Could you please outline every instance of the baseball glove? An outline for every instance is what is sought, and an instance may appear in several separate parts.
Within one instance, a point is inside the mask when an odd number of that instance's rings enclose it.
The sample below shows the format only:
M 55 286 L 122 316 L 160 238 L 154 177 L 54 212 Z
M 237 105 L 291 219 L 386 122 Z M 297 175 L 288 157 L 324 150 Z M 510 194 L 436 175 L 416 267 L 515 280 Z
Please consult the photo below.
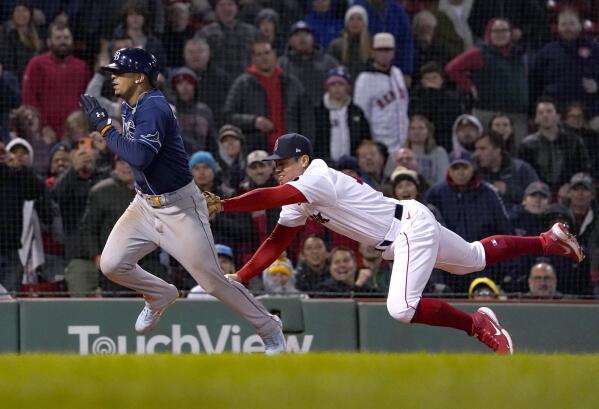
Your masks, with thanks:
M 204 191 L 203 194 L 205 198 L 209 214 L 209 216 L 212 216 L 213 214 L 221 212 L 223 210 L 221 202 L 221 198 L 219 196 L 207 191 Z

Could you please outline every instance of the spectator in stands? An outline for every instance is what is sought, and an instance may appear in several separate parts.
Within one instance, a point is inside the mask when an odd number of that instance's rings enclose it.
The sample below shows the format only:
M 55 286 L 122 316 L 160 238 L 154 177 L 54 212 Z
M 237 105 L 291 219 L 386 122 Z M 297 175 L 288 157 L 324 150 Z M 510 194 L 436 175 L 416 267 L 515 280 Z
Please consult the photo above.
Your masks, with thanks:
M 223 117 L 222 110 L 230 83 L 230 79 L 227 73 L 222 69 L 213 63 L 211 56 L 211 50 L 209 44 L 204 38 L 199 37 L 195 37 L 186 41 L 183 51 L 183 55 L 185 63 L 185 67 L 194 71 L 198 79 L 199 87 L 197 95 L 198 100 L 205 103 L 212 110 L 215 121 L 215 127 L 223 123 Z
M 448 170 L 447 180 L 431 187 L 425 196 L 425 200 L 438 208 L 448 228 L 466 240 L 473 241 L 492 235 L 511 234 L 512 229 L 504 206 L 496 191 L 489 185 L 481 181 L 479 174 L 475 170 L 473 158 L 469 152 L 463 151 L 450 153 L 450 166 Z M 467 291 L 471 277 L 457 276 L 446 276 L 447 283 L 453 291 L 462 293 Z M 500 267 L 490 267 L 484 273 L 499 283 L 503 282 L 508 265 Z
M 134 47 L 142 48 L 155 56 L 162 71 L 171 63 L 166 58 L 166 54 L 161 41 L 154 33 L 148 19 L 148 9 L 138 0 L 128 0 L 123 9 L 121 24 L 115 30 L 112 36 L 120 38 L 127 36 L 132 39 Z
M 483 127 L 479 120 L 474 116 L 467 114 L 462 114 L 455 121 L 452 130 L 452 143 L 453 147 L 452 151 L 466 151 L 470 153 L 474 153 L 475 143 L 483 134 Z
M 554 102 L 548 98 L 544 98 L 537 101 L 535 122 L 539 128 L 538 132 L 531 134 L 524 139 L 519 150 L 519 157 L 533 166 L 541 178 L 551 187 L 552 191 L 556 192 L 561 185 L 567 182 L 576 172 L 589 172 L 590 162 L 588 153 L 580 136 L 566 132 L 559 124 L 559 115 Z
M 402 148 L 395 154 L 395 163 L 396 167 L 398 166 L 402 166 L 408 169 L 418 172 L 419 170 L 419 166 L 417 158 L 415 153 L 409 148 Z
M 311 0 L 311 6 L 308 10 L 308 14 L 304 17 L 304 21 L 313 29 L 313 33 L 315 37 L 315 43 L 319 46 L 324 49 L 328 48 L 332 40 L 336 38 L 343 28 L 343 21 L 340 16 L 338 8 L 336 4 L 332 4 L 334 0 Z
M 415 48 L 415 55 L 414 72 L 417 73 L 415 80 L 419 80 L 419 72 L 422 66 L 428 63 L 435 63 L 444 66 L 451 60 L 453 56 L 448 49 L 436 41 L 439 38 L 434 34 L 438 24 L 437 19 L 433 12 L 427 10 L 423 10 L 414 15 L 412 26 L 414 36 Z
M 593 179 L 589 174 L 581 173 L 577 173 L 570 179 L 568 195 L 568 206 L 573 216 L 573 223 L 570 227 L 572 234 L 576 235 L 577 239 L 585 252 L 585 254 L 589 254 L 593 251 L 590 247 L 593 231 L 599 224 L 597 220 L 599 213 L 599 209 L 596 204 L 596 191 Z M 588 257 L 580 263 L 574 266 L 573 274 L 569 277 L 567 282 L 561 283 L 571 289 L 577 294 L 590 293 L 590 261 Z
M 413 73 L 414 47 L 409 16 L 400 3 L 393 0 L 356 0 L 353 4 L 362 6 L 366 10 L 368 17 L 368 28 L 370 33 L 374 35 L 378 33 L 385 32 L 390 33 L 396 41 L 397 47 L 393 44 L 395 51 L 392 60 L 394 65 L 398 67 L 407 77 Z
M 358 270 L 358 266 L 353 251 L 348 248 L 340 247 L 336 247 L 330 251 L 329 277 L 316 288 L 316 292 L 329 293 L 335 293 L 339 296 L 347 296 L 351 293 L 370 293 L 374 290 L 367 284 L 371 277 L 371 271 L 367 269 Z M 332 294 L 324 294 L 329 296 Z
M 93 148 L 91 138 L 81 140 L 71 152 L 72 167 L 58 178 L 50 192 L 53 200 L 58 204 L 63 225 L 65 257 L 68 263 L 65 272 L 67 287 L 71 277 L 82 277 L 96 276 L 97 284 L 97 270 L 95 265 L 89 257 L 85 249 L 84 240 L 81 230 L 81 220 L 86 208 L 89 192 L 92 186 L 107 176 L 97 172 L 96 161 L 99 153 Z M 73 291 L 79 293 L 83 287 L 78 287 L 75 280 Z
M 0 194 L 3 199 L 0 205 L 0 244 L 0 284 L 9 292 L 17 291 L 22 280 L 23 268 L 19 255 L 19 250 L 22 246 L 23 220 L 24 214 L 23 210 L 25 202 L 42 198 L 44 194 L 44 184 L 33 172 L 28 166 L 14 166 L 16 161 L 12 154 L 8 153 L 3 143 L 0 142 Z
M 246 155 L 244 147 L 245 143 L 245 139 L 241 130 L 234 125 L 226 124 L 219 131 L 218 163 L 221 170 L 221 176 L 223 183 L 229 187 L 236 193 L 242 180 L 244 179 L 246 171 Z
M 70 30 L 67 26 L 51 25 L 48 30 L 48 37 L 47 44 L 50 51 L 32 58 L 26 67 L 23 79 L 23 103 L 34 107 L 39 110 L 41 117 L 42 133 L 52 132 L 59 137 L 63 136 L 64 121 L 71 112 L 79 109 L 79 96 L 85 89 L 90 77 L 90 72 L 85 62 L 72 55 L 73 38 Z M 45 126 L 51 129 L 44 130 Z
M 494 114 L 491 118 L 488 123 L 487 129 L 491 130 L 498 133 L 502 136 L 505 151 L 511 155 L 516 157 L 517 150 L 514 133 L 514 125 L 510 116 L 501 112 L 499 112 Z
M 27 64 L 32 57 L 41 51 L 42 47 L 42 41 L 38 33 L 33 17 L 33 9 L 26 1 L 16 1 L 12 13 L 11 19 L 3 23 L 0 29 L 0 62 L 5 70 L 12 72 L 17 76 L 18 82 L 16 86 L 20 84 L 24 70 Z
M 549 205 L 551 197 L 551 192 L 548 185 L 539 181 L 535 181 L 526 187 L 521 204 L 513 207 L 510 212 L 510 219 L 516 235 L 523 236 L 536 236 L 546 230 L 545 216 L 544 215 Z
M 385 164 L 387 160 L 386 153 L 382 145 L 372 140 L 364 140 L 359 146 L 356 152 L 360 171 L 360 177 L 370 186 L 377 190 L 383 190 L 385 179 L 384 174 Z
M 100 257 L 103 248 L 114 225 L 135 197 L 134 176 L 130 167 L 124 160 L 116 158 L 113 169 L 109 177 L 98 182 L 90 189 L 84 214 L 83 214 L 80 227 L 84 248 L 82 252 L 86 257 L 78 260 L 79 265 L 89 264 L 89 268 L 68 269 L 65 277 L 70 295 L 80 295 L 92 293 L 99 287 L 103 292 L 111 292 L 128 291 L 127 289 L 105 278 L 99 269 Z M 164 279 L 166 275 L 166 268 L 160 264 L 157 252 L 152 252 L 140 261 L 141 267 Z M 123 296 L 118 294 L 112 295 Z
M 370 126 L 361 109 L 351 101 L 351 80 L 348 71 L 344 66 L 331 69 L 328 73 L 325 85 L 326 92 L 315 112 L 316 131 L 313 148 L 315 157 L 320 158 L 330 163 L 338 160 L 341 156 L 354 154 L 361 141 L 365 139 L 370 139 Z
M 89 124 L 88 120 L 86 116 L 81 110 L 77 110 L 72 112 L 66 119 L 64 128 L 65 128 L 64 134 L 61 141 L 73 146 L 77 144 L 80 140 L 89 136 Z M 45 138 L 51 138 L 53 134 L 48 134 Z
M 245 133 L 248 150 L 262 149 L 272 152 L 276 138 L 284 133 L 295 132 L 312 137 L 314 133 L 314 113 L 311 105 L 306 103 L 306 94 L 304 88 L 298 79 L 284 72 L 277 64 L 276 54 L 267 38 L 259 36 L 252 45 L 252 65 L 235 80 L 228 93 L 224 108 L 224 112 L 229 123 L 237 126 Z
M 204 27 L 197 35 L 206 39 L 210 46 L 214 63 L 224 70 L 232 78 L 242 74 L 248 64 L 248 51 L 258 32 L 255 27 L 246 23 L 240 22 L 237 17 L 239 9 L 236 0 L 216 0 L 214 7 L 216 17 L 216 21 Z
M 482 302 L 480 301 L 487 302 L 497 300 L 500 298 L 501 291 L 497 285 L 494 281 L 487 277 L 480 277 L 473 279 L 469 286 L 468 293 L 468 298 L 472 300 Z
M 233 274 L 236 270 L 232 248 L 224 244 L 216 243 L 215 248 L 217 253 L 219 265 L 224 274 Z M 187 298 L 192 299 L 217 300 L 216 297 L 209 294 L 197 283 L 190 291 Z M 252 285 L 250 280 L 250 287 Z
M 338 65 L 338 62 L 331 56 L 325 53 L 324 50 L 316 45 L 312 29 L 305 21 L 298 21 L 291 27 L 287 50 L 286 54 L 280 57 L 278 63 L 286 74 L 294 76 L 299 79 L 307 93 L 312 106 L 315 107 L 321 104 L 324 91 L 323 85 L 329 71 Z
M 439 210 L 433 205 L 424 201 L 424 197 L 429 185 L 423 184 L 423 178 L 415 171 L 402 166 L 398 166 L 391 175 L 390 179 L 392 183 L 392 197 L 399 200 L 417 200 L 426 205 L 433 214 L 438 222 L 445 226 L 443 218 Z
M 264 271 L 262 276 L 263 278 L 264 291 L 268 294 L 285 295 L 292 294 L 296 294 L 300 291 L 294 287 L 294 271 L 290 260 L 286 256 L 284 253 Z
M 49 164 L 47 176 L 45 180 L 45 184 L 48 189 L 52 188 L 59 177 L 71 168 L 71 155 L 70 157 L 71 146 L 63 142 L 60 142 L 53 145 L 49 152 Z
M 511 25 L 507 20 L 497 18 L 489 21 L 485 34 L 485 43 L 478 47 L 472 48 L 457 56 L 444 67 L 448 76 L 465 92 L 471 94 L 474 101 L 473 115 L 486 125 L 497 110 L 509 114 L 513 122 L 517 145 L 523 139 L 526 133 L 528 119 L 527 115 L 528 107 L 528 85 L 523 54 L 513 43 L 511 35 Z
M 387 260 L 383 260 L 381 251 L 376 250 L 375 246 L 370 246 L 360 243 L 359 248 L 359 269 L 358 276 L 362 275 L 369 276 L 369 278 L 366 284 L 377 293 L 387 293 L 389 289 L 389 285 L 391 278 L 391 263 Z
M 347 67 L 351 78 L 357 78 L 360 73 L 368 68 L 368 64 L 371 54 L 371 38 L 368 29 L 368 16 L 366 11 L 362 6 L 354 5 L 346 11 L 345 18 L 345 26 L 341 35 L 332 41 L 329 46 L 328 53 L 343 65 Z
M 589 154 L 589 157 L 591 161 L 591 173 L 596 181 L 599 176 L 599 132 L 594 130 L 589 127 L 585 109 L 583 105 L 577 102 L 573 102 L 566 107 L 563 119 L 564 127 L 566 131 L 574 133 L 581 136 Z
M 474 0 L 439 0 L 438 10 L 450 20 L 453 30 L 450 31 L 448 26 L 444 31 L 447 33 L 452 31 L 459 36 L 462 41 L 462 51 L 471 48 L 474 44 L 474 40 L 472 32 L 468 22 Z
M 173 71 L 171 78 L 171 85 L 174 92 L 174 97 L 173 102 L 175 106 L 179 126 L 185 149 L 189 154 L 199 150 L 205 150 L 213 152 L 217 150 L 216 136 L 214 120 L 212 111 L 205 103 L 198 101 L 196 97 L 198 92 L 198 80 L 194 71 L 186 67 L 182 67 Z
M 191 24 L 191 4 L 186 2 L 176 1 L 170 4 L 167 8 L 167 25 L 165 30 L 162 34 L 162 44 L 166 53 L 166 60 L 169 67 L 179 67 L 183 65 L 183 56 L 181 52 L 186 41 L 193 37 L 195 32 Z
M 599 44 L 581 35 L 582 25 L 578 14 L 574 10 L 566 8 L 558 15 L 558 25 L 559 39 L 548 44 L 539 51 L 534 60 L 529 75 L 531 82 L 531 100 L 535 100 L 542 95 L 551 96 L 562 107 L 569 103 L 576 101 L 583 103 L 588 110 L 589 118 L 591 118 L 591 128 L 596 129 L 599 125 L 599 107 L 599 90 L 598 86 L 599 76 Z
M 557 276 L 553 265 L 545 261 L 541 261 L 531 266 L 528 281 L 529 291 L 524 296 L 528 298 L 541 299 L 549 299 L 562 298 L 562 294 L 557 291 Z
M 8 127 L 9 119 L 9 113 L 20 105 L 21 101 L 21 92 L 17 78 L 13 72 L 5 70 L 2 65 L 0 59 L 0 140 L 7 140 L 9 131 Z
M 434 126 L 424 115 L 415 114 L 411 118 L 408 130 L 408 138 L 405 147 L 410 149 L 416 156 L 418 172 L 423 175 L 426 180 L 428 185 L 433 185 L 445 179 L 449 165 L 448 155 L 446 151 L 443 147 L 437 145 L 434 138 L 435 130 Z
M 321 237 L 315 236 L 307 236 L 302 245 L 299 261 L 296 270 L 296 288 L 303 292 L 315 292 L 323 282 L 327 280 L 328 276 L 328 254 L 325 242 Z
M 533 48 L 535 49 L 549 41 L 549 22 L 545 11 L 542 2 L 535 0 L 487 0 L 483 1 L 474 1 L 472 7 L 468 22 L 476 39 L 483 39 L 485 36 L 485 28 L 488 22 L 494 18 L 501 18 L 509 21 L 513 24 L 512 33 L 513 41 L 522 45 L 529 49 Z
M 503 138 L 501 135 L 493 131 L 488 131 L 481 136 L 475 143 L 475 156 L 478 167 L 478 170 L 482 180 L 494 186 L 508 209 L 522 202 L 524 191 L 531 183 L 539 180 L 538 175 L 531 165 L 519 159 L 513 157 L 504 149 Z
M 409 96 L 402 72 L 399 68 L 393 65 L 395 50 L 395 39 L 391 33 L 379 33 L 374 36 L 373 45 L 373 60 L 371 70 L 360 73 L 356 81 L 354 95 L 354 103 L 362 109 L 371 126 L 371 130 L 373 139 L 384 144 L 392 157 L 407 139 L 408 118 L 407 114 Z
M 360 178 L 360 169 L 357 158 L 349 155 L 346 155 L 339 158 L 336 162 L 334 168 L 339 171 L 355 178 Z
M 434 62 L 429 62 L 420 67 L 419 83 L 411 90 L 409 110 L 411 115 L 418 114 L 422 115 L 431 121 L 434 126 L 436 142 L 448 152 L 453 149 L 452 140 L 452 128 L 456 118 L 466 111 L 465 100 L 461 92 L 449 88 L 445 82 L 443 69 L 440 65 Z
M 45 175 L 49 162 L 49 151 L 52 145 L 56 142 L 55 135 L 50 132 L 42 133 L 40 115 L 37 109 L 31 106 L 23 105 L 12 111 L 9 118 L 12 138 L 22 138 L 26 140 L 32 148 L 34 153 L 33 168 L 38 175 Z
M 272 48 L 276 51 L 278 55 L 283 55 L 286 48 L 286 44 L 280 31 L 281 30 L 279 14 L 274 10 L 270 8 L 261 9 L 256 16 L 254 24 L 258 31 L 270 41 Z
M 229 197 L 234 193 L 233 189 L 222 183 L 220 174 L 217 162 L 211 153 L 204 151 L 197 151 L 191 157 L 189 163 L 191 172 L 195 183 L 202 191 L 208 191 L 225 198 Z M 240 214 L 220 214 L 211 218 L 210 223 L 215 242 L 227 243 L 233 246 L 236 254 L 240 254 L 240 247 L 237 246 L 238 243 L 243 243 L 245 238 L 252 228 L 251 219 L 248 214 L 238 213 Z

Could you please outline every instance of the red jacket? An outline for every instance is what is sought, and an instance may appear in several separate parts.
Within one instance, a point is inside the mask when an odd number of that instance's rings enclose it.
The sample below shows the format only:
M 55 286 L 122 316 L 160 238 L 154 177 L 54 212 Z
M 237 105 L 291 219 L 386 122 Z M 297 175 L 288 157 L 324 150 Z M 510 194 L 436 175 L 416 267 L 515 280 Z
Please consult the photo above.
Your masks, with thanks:
M 59 139 L 63 137 L 65 120 L 71 112 L 79 109 L 79 95 L 85 91 L 87 84 L 91 77 L 91 73 L 85 62 L 71 55 L 63 60 L 55 58 L 50 52 L 31 58 L 25 70 L 23 80 L 23 103 L 34 106 L 40 111 L 42 127 L 47 125 L 52 127 Z

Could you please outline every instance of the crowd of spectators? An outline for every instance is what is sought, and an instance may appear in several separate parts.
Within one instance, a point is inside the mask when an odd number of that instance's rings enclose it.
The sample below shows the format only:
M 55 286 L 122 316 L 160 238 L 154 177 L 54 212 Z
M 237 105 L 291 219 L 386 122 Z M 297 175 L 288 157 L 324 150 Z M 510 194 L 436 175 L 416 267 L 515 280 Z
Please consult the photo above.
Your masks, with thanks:
M 112 155 L 102 139 L 92 133 L 77 104 L 81 92 L 95 95 L 117 125 L 121 124 L 120 103 L 113 95 L 110 76 L 99 70 L 120 47 L 142 47 L 156 56 L 161 70 L 157 83 L 177 116 L 193 179 L 200 189 L 228 197 L 275 184 L 272 163 L 262 161 L 282 133 L 299 132 L 312 140 L 316 157 L 393 198 L 422 200 L 440 222 L 470 242 L 494 234 L 537 235 L 559 220 L 568 224 L 588 255 L 580 265 L 566 259 L 526 257 L 470 276 L 453 276 L 434 270 L 426 292 L 446 295 L 455 293 L 499 297 L 514 294 L 532 298 L 559 298 L 565 296 L 599 296 L 599 228 L 596 197 L 599 175 L 599 3 L 589 0 L 139 0 L 91 2 L 80 0 L 4 0 L 0 6 L 0 224 L 0 284 L 7 292 L 66 291 L 71 295 L 118 295 L 122 289 L 104 278 L 97 269 L 101 252 L 110 230 L 136 193 L 129 164 Z M 284 255 L 248 285 L 252 290 L 278 294 L 383 295 L 388 289 L 392 264 L 373 249 L 326 230 L 317 221 L 310 221 Z M 248 260 L 276 224 L 280 208 L 250 213 L 216 215 L 210 221 L 224 272 L 231 272 Z M 143 258 L 144 268 L 189 291 L 196 285 L 167 254 L 157 250 Z

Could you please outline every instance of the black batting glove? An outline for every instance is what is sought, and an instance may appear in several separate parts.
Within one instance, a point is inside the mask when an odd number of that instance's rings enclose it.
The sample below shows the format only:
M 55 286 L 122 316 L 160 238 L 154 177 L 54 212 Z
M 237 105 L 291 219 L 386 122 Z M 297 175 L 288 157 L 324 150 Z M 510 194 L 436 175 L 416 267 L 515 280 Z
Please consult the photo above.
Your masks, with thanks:
M 111 126 L 111 121 L 106 110 L 101 106 L 95 97 L 87 94 L 81 94 L 79 102 L 81 108 L 88 118 L 91 128 L 99 132 L 103 135 Z

